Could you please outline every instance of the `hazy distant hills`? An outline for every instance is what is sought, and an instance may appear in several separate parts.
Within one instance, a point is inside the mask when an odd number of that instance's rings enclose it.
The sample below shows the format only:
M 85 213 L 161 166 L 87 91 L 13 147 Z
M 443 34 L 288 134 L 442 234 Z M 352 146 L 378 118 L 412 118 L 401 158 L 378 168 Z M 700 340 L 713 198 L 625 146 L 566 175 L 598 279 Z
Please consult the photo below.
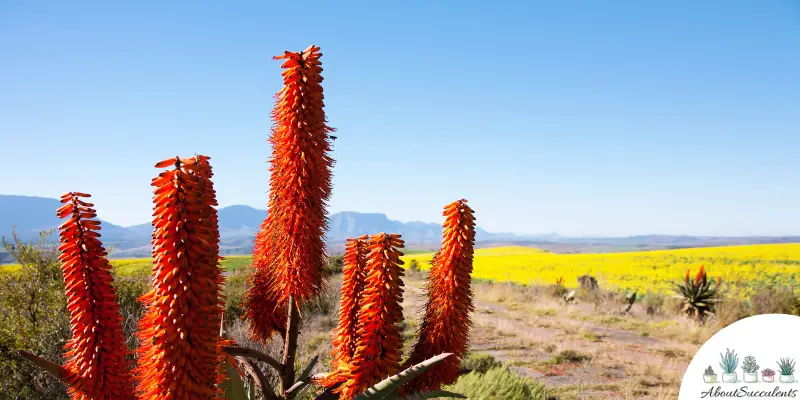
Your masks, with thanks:
M 413 222 L 403 222 L 391 220 L 384 214 L 352 212 L 348 211 L 331 215 L 326 239 L 332 252 L 343 248 L 344 241 L 348 238 L 381 232 L 401 233 L 408 246 L 412 245 L 416 248 L 433 248 L 441 239 L 441 225 L 435 223 Z M 59 227 L 61 222 L 54 213 L 61 205 L 58 199 L 24 196 L 0 195 L 0 235 L 9 236 L 14 225 L 17 233 L 24 240 L 36 240 L 40 231 Z M 226 254 L 250 252 L 255 234 L 266 216 L 266 211 L 242 205 L 235 205 L 218 209 L 222 251 Z M 152 230 L 150 223 L 124 227 L 103 221 L 101 234 L 104 242 L 107 246 L 116 245 L 115 256 L 139 256 L 148 254 L 150 237 Z M 504 233 L 494 234 L 479 228 L 477 232 L 477 239 L 484 241 L 514 241 L 523 239 L 517 235 Z M 50 240 L 57 241 L 57 231 Z
M 476 235 L 479 246 L 510 244 L 530 245 L 557 252 L 591 252 L 628 251 L 640 249 L 663 249 L 734 244 L 776 243 L 800 242 L 800 237 L 705 237 L 656 235 L 619 238 L 568 238 L 556 234 L 532 236 L 523 236 L 510 233 L 490 233 L 478 227 Z M 326 238 L 330 252 L 341 252 L 345 239 L 362 235 L 383 232 L 398 233 L 402 235 L 407 247 L 418 249 L 436 249 L 441 239 L 441 225 L 437 223 L 395 221 L 380 213 L 363 213 L 348 211 L 331 214 Z M 57 199 L 24 196 L 0 195 L 0 235 L 8 237 L 13 225 L 22 240 L 36 240 L 40 231 L 59 227 L 61 222 L 54 214 L 61 204 Z M 244 254 L 250 252 L 255 234 L 266 215 L 266 211 L 242 205 L 236 205 L 218 209 L 222 254 Z M 102 238 L 107 247 L 117 245 L 112 255 L 116 257 L 136 257 L 149 255 L 149 245 L 152 228 L 149 223 L 126 227 L 103 221 Z M 6 255 L 0 253 L 0 263 L 9 261 Z M 50 240 L 55 241 L 59 238 L 56 231 Z

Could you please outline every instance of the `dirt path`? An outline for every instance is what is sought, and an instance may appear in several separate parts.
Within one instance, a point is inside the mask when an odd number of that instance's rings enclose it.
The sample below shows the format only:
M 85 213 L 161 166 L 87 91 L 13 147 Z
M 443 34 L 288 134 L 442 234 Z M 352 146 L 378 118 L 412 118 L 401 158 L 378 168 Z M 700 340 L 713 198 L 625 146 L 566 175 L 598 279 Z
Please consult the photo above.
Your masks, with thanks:
M 471 338 L 471 352 L 491 355 L 497 360 L 510 365 L 517 372 L 542 383 L 560 399 L 622 399 L 633 398 L 676 399 L 682 376 L 698 345 L 649 336 L 642 332 L 618 327 L 611 323 L 597 322 L 598 314 L 588 307 L 562 305 L 555 307 L 548 305 L 540 307 L 514 304 L 508 305 L 478 299 Z M 408 318 L 417 319 L 424 300 L 421 282 L 408 281 L 406 288 L 404 307 Z M 608 321 L 617 322 L 633 316 L 621 316 Z M 476 290 L 481 290 L 481 286 L 476 284 Z

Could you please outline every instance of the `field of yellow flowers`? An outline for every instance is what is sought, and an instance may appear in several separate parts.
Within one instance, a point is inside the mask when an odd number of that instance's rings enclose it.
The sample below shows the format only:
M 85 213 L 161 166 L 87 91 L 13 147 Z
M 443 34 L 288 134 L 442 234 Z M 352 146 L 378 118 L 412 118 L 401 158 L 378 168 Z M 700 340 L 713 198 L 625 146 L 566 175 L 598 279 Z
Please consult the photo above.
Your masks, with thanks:
M 110 260 L 115 272 L 119 274 L 126 275 L 141 273 L 150 275 L 152 267 L 152 258 L 131 258 L 129 259 L 114 259 Z M 224 270 L 233 272 L 233 271 L 249 267 L 252 260 L 252 256 L 228 256 L 222 261 L 221 266 Z M 5 272 L 13 273 L 20 269 L 20 265 L 16 264 L 9 264 L 5 265 L 0 265 L 0 273 Z
M 800 244 L 777 244 L 736 246 L 599 254 L 556 254 L 529 247 L 505 247 L 477 249 L 475 255 L 473 278 L 497 281 L 507 281 L 524 284 L 553 284 L 562 276 L 567 287 L 577 286 L 577 277 L 586 274 L 596 277 L 603 288 L 621 290 L 634 290 L 643 293 L 668 293 L 673 283 L 682 279 L 688 268 L 695 272 L 703 264 L 711 277 L 721 277 L 727 285 L 734 286 L 744 295 L 757 286 L 769 284 L 800 289 Z M 420 269 L 427 269 L 433 253 L 407 255 L 403 258 L 407 267 L 411 260 L 417 260 Z
M 729 246 L 672 250 L 593 254 L 555 254 L 531 247 L 500 247 L 479 249 L 475 251 L 473 279 L 479 279 L 541 285 L 554 283 L 562 276 L 567 287 L 577 287 L 577 277 L 586 274 L 596 277 L 602 287 L 609 289 L 638 291 L 642 293 L 670 293 L 672 283 L 682 279 L 688 269 L 695 271 L 704 264 L 711 278 L 721 277 L 727 285 L 736 287 L 746 294 L 752 289 L 765 284 L 796 288 L 800 294 L 800 244 L 776 244 L 770 245 Z M 148 258 L 110 260 L 117 273 L 127 274 L 143 271 L 149 273 L 152 261 Z M 250 256 L 228 256 L 222 265 L 228 271 L 248 267 L 251 260 Z M 403 256 L 406 269 L 411 261 L 416 259 L 421 269 L 427 269 L 433 253 L 416 253 Z M 20 267 L 15 265 L 0 266 L 0 271 L 12 272 Z

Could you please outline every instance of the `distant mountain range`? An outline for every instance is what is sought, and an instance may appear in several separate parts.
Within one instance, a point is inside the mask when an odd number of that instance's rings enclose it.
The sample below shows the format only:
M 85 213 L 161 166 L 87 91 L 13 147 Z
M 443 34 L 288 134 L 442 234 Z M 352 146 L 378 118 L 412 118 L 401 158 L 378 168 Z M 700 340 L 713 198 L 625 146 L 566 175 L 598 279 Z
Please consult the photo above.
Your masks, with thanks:
M 491 233 L 477 227 L 476 238 L 479 246 L 510 244 L 537 246 L 547 250 L 560 252 L 613 251 L 626 251 L 640 249 L 662 249 L 737 244 L 800 242 L 800 237 L 705 237 L 656 235 L 619 238 L 568 238 L 557 234 L 541 235 L 519 235 L 511 233 Z M 402 235 L 407 248 L 436 250 L 441 238 L 441 225 L 436 223 L 395 221 L 380 213 L 363 213 L 347 211 L 332 214 L 329 219 L 329 228 L 326 238 L 330 252 L 341 252 L 347 238 L 382 232 L 398 233 Z M 59 227 L 61 222 L 54 214 L 61 204 L 58 199 L 9 195 L 0 195 L 0 235 L 9 237 L 13 225 L 22 240 L 36 240 L 40 231 Z M 223 254 L 245 254 L 250 252 L 255 234 L 266 215 L 266 211 L 242 205 L 235 205 L 218 209 L 221 240 L 221 250 Z M 106 247 L 117 246 L 111 256 L 118 257 L 137 257 L 149 255 L 152 228 L 149 223 L 124 227 L 103 220 L 101 234 Z M 0 263 L 9 261 L 8 256 L 0 253 Z M 57 232 L 50 240 L 57 241 Z
M 333 214 L 329 216 L 329 229 L 325 238 L 332 251 L 341 250 L 347 238 L 381 232 L 400 233 L 408 246 L 412 245 L 416 248 L 433 248 L 441 239 L 441 225 L 436 223 L 410 222 L 406 223 L 389 219 L 386 215 L 377 213 L 363 213 L 346 211 Z M 54 213 L 61 205 L 58 199 L 9 195 L 0 195 L 0 234 L 9 237 L 13 226 L 21 240 L 36 240 L 40 231 L 59 227 L 61 222 Z M 221 249 L 224 254 L 240 254 L 250 252 L 255 235 L 266 215 L 266 211 L 243 205 L 221 207 L 218 211 L 221 242 Z M 119 257 L 145 256 L 149 254 L 150 238 L 152 227 L 150 223 L 124 227 L 102 220 L 102 240 L 108 246 L 116 245 L 113 255 Z M 476 235 L 478 241 L 514 241 L 524 239 L 514 234 L 502 233 L 490 233 L 478 227 Z M 57 232 L 50 238 L 57 241 Z

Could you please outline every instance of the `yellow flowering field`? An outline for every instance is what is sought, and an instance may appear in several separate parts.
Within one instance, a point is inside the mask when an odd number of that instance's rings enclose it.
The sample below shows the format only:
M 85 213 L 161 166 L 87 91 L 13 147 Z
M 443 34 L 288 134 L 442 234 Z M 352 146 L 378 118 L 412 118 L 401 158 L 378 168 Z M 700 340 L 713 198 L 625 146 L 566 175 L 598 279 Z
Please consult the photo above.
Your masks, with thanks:
M 562 276 L 567 287 L 577 287 L 577 277 L 586 274 L 596 277 L 602 288 L 645 292 L 668 293 L 672 283 L 681 279 L 689 268 L 694 274 L 703 264 L 712 278 L 722 277 L 724 281 L 741 289 L 744 293 L 761 284 L 771 284 L 792 287 L 800 292 L 800 244 L 776 244 L 772 245 L 752 245 L 598 254 L 556 254 L 529 247 L 503 247 L 479 249 L 475 251 L 473 278 L 497 281 L 509 281 L 524 284 L 553 284 Z M 421 269 L 427 269 L 433 253 L 404 255 L 405 268 L 411 260 L 416 259 Z
M 112 259 L 110 261 L 116 272 L 122 274 L 131 274 L 139 272 L 150 273 L 152 266 L 152 258 L 133 258 L 131 259 Z M 247 267 L 251 264 L 252 256 L 226 256 L 221 265 L 223 269 L 232 271 L 233 270 Z M 0 266 L 0 272 L 13 272 L 18 270 L 21 266 L 14 264 Z

